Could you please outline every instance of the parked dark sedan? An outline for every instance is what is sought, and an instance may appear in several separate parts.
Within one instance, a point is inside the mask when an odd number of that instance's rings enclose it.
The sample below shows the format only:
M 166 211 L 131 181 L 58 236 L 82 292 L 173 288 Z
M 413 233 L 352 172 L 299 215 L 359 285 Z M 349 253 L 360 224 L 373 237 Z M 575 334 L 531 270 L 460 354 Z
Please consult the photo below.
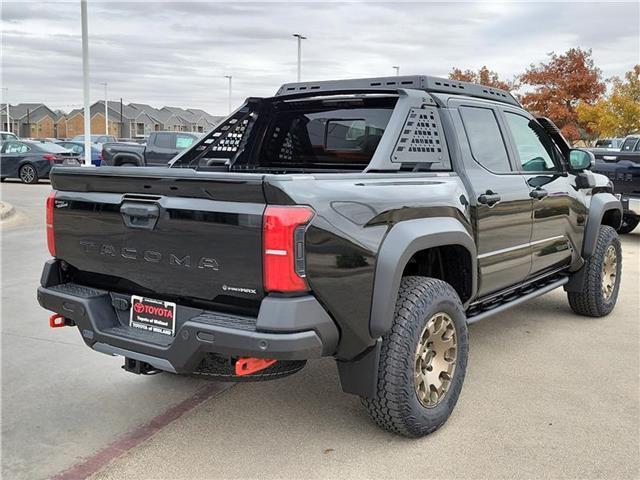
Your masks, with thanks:
M 36 183 L 42 178 L 47 178 L 53 165 L 79 165 L 79 157 L 71 151 L 51 142 L 46 142 L 23 140 L 9 140 L 0 143 L 0 178 L 3 182 L 7 178 L 19 178 L 22 182 L 31 184 Z
M 84 143 L 77 141 L 56 141 L 55 143 L 67 149 L 80 156 L 80 161 L 84 162 Z M 91 148 L 91 163 L 96 166 L 100 166 L 102 161 L 102 155 L 100 146 L 92 143 Z

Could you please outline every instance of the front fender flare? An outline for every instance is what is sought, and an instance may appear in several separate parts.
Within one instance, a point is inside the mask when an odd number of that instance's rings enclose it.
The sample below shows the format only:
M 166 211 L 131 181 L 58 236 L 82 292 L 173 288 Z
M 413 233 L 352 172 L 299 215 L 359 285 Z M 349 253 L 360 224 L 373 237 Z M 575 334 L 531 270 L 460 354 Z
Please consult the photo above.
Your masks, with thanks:
M 447 217 L 436 217 L 403 221 L 393 226 L 384 239 L 377 258 L 370 321 L 370 333 L 372 338 L 377 338 L 388 332 L 392 324 L 395 306 L 404 268 L 413 255 L 419 251 L 435 247 L 449 245 L 458 245 L 464 247 L 470 254 L 472 265 L 472 297 L 475 293 L 477 288 L 477 252 L 475 243 L 467 228 L 458 219 Z
M 604 192 L 593 195 L 590 203 L 588 216 L 584 236 L 582 254 L 584 259 L 588 258 L 594 253 L 599 230 L 606 212 L 612 210 L 617 210 L 620 214 L 619 218 L 622 219 L 623 209 L 620 201 L 613 194 Z M 620 224 L 613 228 L 619 228 Z

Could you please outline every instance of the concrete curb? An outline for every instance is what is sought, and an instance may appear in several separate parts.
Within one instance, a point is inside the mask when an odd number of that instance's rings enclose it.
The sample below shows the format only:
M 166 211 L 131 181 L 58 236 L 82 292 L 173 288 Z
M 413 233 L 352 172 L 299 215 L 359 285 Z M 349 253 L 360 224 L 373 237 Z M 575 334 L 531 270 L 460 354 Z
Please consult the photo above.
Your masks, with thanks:
M 4 220 L 8 218 L 14 214 L 15 212 L 14 206 L 11 204 L 6 202 L 0 201 L 0 220 Z

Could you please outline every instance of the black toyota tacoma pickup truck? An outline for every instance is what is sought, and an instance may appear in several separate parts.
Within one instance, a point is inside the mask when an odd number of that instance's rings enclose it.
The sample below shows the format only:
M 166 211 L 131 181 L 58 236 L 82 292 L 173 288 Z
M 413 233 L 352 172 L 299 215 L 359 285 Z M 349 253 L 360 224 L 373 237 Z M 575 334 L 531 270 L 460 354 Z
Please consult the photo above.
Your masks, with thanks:
M 52 259 L 46 263 L 37 296 L 41 306 L 53 312 L 51 326 L 76 326 L 87 345 L 98 352 L 125 357 L 125 370 L 141 374 L 162 371 L 226 380 L 260 380 L 277 378 L 300 370 L 307 360 L 327 356 L 336 360 L 343 391 L 361 396 L 363 404 L 380 427 L 408 436 L 423 436 L 442 426 L 455 406 L 465 377 L 469 345 L 467 325 L 563 286 L 575 313 L 596 318 L 609 314 L 616 304 L 621 277 L 622 251 L 616 231 L 623 217 L 620 201 L 612 194 L 608 179 L 590 172 L 593 154 L 571 148 L 548 119 L 531 117 L 507 91 L 428 76 L 398 77 L 286 84 L 271 98 L 251 98 L 212 132 L 176 157 L 169 168 L 54 169 L 52 176 L 53 191 L 47 202 L 47 240 Z
M 147 140 L 146 144 L 139 144 L 119 142 L 115 143 L 105 143 L 102 148 L 102 166 L 124 166 L 128 167 L 139 166 L 162 166 L 166 167 L 171 160 L 181 151 L 191 146 L 199 137 L 197 133 L 166 131 L 168 132 L 152 132 Z
M 621 226 L 618 231 L 623 234 L 631 233 L 640 223 L 640 135 L 631 135 L 625 138 L 619 151 L 614 151 L 602 149 L 593 149 L 595 160 L 593 171 L 607 176 L 614 186 L 615 193 L 621 196 L 624 214 Z

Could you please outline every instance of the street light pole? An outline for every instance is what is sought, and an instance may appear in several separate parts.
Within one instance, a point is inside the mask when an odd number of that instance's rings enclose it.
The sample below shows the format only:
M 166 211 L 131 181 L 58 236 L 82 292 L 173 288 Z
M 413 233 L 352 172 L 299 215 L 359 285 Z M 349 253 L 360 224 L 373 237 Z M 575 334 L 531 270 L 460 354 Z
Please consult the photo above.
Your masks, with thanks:
M 82 61 L 83 83 L 84 117 L 84 161 L 83 166 L 88 167 L 92 166 L 91 159 L 91 139 L 90 106 L 89 62 L 87 12 L 87 0 L 81 0 L 81 19 L 82 41 Z
M 308 38 L 300 34 L 293 34 L 293 36 L 297 38 L 297 81 L 300 82 L 301 80 L 301 48 L 302 40 L 304 40 Z
M 5 104 L 7 123 L 7 130 L 8 132 L 12 132 L 12 130 L 10 122 L 10 117 L 8 97 L 8 87 L 3 87 L 2 89 L 4 93 L 5 100 Z M 0 119 L 0 124 L 1 122 L 1 117 Z
M 107 86 L 107 82 L 103 82 L 100 84 L 104 86 L 105 96 L 104 94 L 105 102 L 105 135 L 109 135 L 108 118 L 108 101 Z
M 228 113 L 231 114 L 232 110 L 232 75 L 226 75 L 223 77 L 228 79 Z
M 396 76 L 399 76 L 400 66 L 393 66 L 392 68 L 396 70 Z

